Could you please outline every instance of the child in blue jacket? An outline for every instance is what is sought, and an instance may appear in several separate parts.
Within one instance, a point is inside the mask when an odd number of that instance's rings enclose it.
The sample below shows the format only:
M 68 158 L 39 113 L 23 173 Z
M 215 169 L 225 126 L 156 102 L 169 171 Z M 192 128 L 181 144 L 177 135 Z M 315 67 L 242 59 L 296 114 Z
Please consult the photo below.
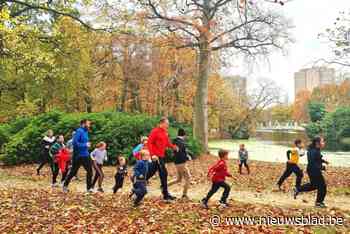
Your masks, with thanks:
M 140 205 L 140 203 L 144 197 L 147 193 L 147 187 L 146 189 L 147 181 L 147 176 L 149 168 L 150 162 L 150 155 L 148 151 L 146 150 L 142 150 L 141 153 L 141 160 L 138 160 L 134 168 L 134 173 L 133 178 L 134 176 L 134 182 L 133 186 L 132 193 L 136 195 L 136 197 L 134 200 L 134 206 L 136 207 Z

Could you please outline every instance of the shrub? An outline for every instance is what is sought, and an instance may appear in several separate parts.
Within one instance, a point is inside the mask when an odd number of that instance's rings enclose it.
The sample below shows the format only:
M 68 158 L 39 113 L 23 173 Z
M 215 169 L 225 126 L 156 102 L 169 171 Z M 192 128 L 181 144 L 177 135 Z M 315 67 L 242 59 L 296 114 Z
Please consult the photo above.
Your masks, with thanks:
M 81 119 L 86 118 L 92 121 L 92 127 L 90 137 L 93 147 L 100 141 L 105 141 L 108 145 L 109 164 L 115 163 L 117 155 L 130 156 L 133 147 L 139 143 L 140 136 L 144 135 L 148 135 L 151 130 L 158 122 L 159 118 L 146 116 L 141 114 L 137 115 L 117 112 L 87 113 L 77 113 L 67 114 L 57 111 L 51 112 L 39 115 L 25 122 L 10 123 L 0 126 L 0 142 L 4 142 L 2 153 L 0 160 L 7 164 L 31 163 L 37 161 L 40 153 L 40 144 L 43 137 L 48 129 L 52 129 L 56 135 L 63 134 L 66 140 L 71 139 L 71 134 L 79 125 Z M 201 148 L 199 144 L 191 136 L 192 130 L 190 126 L 172 122 L 173 126 L 169 131 L 171 137 L 175 137 L 177 131 L 174 127 L 181 127 L 185 128 L 189 134 L 188 142 L 191 150 L 196 154 L 200 154 Z

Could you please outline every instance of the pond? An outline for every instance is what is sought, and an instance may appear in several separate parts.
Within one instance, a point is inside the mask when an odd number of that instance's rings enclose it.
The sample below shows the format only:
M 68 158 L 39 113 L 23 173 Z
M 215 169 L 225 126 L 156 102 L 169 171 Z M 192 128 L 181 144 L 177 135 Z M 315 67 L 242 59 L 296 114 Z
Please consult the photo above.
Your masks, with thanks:
M 285 141 L 281 142 L 281 141 L 264 140 L 257 138 L 246 140 L 211 140 L 209 143 L 209 148 L 211 153 L 216 154 L 220 148 L 228 150 L 230 152 L 229 157 L 232 158 L 238 158 L 238 154 L 239 144 L 244 143 L 249 152 L 249 159 L 253 160 L 269 162 L 286 162 L 286 152 L 290 146 L 293 142 L 292 137 L 289 142 Z M 350 152 L 328 152 L 324 151 L 323 154 L 326 160 L 328 160 L 331 164 L 331 166 L 350 167 Z M 300 162 L 304 164 L 308 163 L 306 157 L 302 157 Z

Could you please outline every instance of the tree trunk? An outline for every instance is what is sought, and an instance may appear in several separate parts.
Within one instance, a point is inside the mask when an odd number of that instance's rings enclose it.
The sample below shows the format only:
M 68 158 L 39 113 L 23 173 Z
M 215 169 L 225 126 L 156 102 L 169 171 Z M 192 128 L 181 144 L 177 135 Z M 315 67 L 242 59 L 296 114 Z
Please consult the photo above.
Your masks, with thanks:
M 194 107 L 194 135 L 197 140 L 201 143 L 207 153 L 208 149 L 208 84 L 210 64 L 210 50 L 208 42 L 203 42 L 199 49 L 199 69 L 197 79 L 197 88 L 195 96 Z

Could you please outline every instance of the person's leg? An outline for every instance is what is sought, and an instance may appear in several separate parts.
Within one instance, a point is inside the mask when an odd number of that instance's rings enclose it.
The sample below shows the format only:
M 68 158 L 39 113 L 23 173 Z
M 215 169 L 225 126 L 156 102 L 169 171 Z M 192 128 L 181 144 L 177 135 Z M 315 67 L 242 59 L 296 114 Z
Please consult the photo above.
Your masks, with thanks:
M 92 165 L 91 165 L 92 163 L 90 157 L 81 157 L 81 161 L 83 166 L 86 171 L 86 185 L 87 191 L 91 189 L 92 187 L 92 173 L 93 175 L 92 169 Z
M 38 168 L 37 169 L 37 175 L 40 175 L 40 171 L 44 166 L 45 164 L 49 163 L 49 159 L 48 161 L 49 156 L 48 152 L 45 151 L 40 154 L 42 154 L 41 157 L 41 162 Z
M 250 174 L 250 170 L 248 165 L 247 160 L 244 160 L 243 164 L 244 162 L 244 166 L 247 170 L 247 173 Z
M 55 185 L 57 183 L 57 179 L 59 172 L 59 167 L 57 163 L 52 163 L 51 167 L 52 169 L 52 185 Z
M 61 183 L 63 183 L 64 182 L 68 174 L 69 169 L 67 167 L 63 173 L 62 172 Z
M 161 185 L 162 193 L 164 198 L 165 198 L 169 197 L 168 186 L 167 182 L 167 178 L 168 174 L 167 169 L 165 165 L 165 161 L 162 157 L 162 159 L 159 159 L 159 173 Z
M 229 195 L 231 189 L 229 185 L 227 183 L 223 182 L 222 181 L 219 186 L 224 188 L 224 191 L 221 198 L 220 202 L 225 204 L 227 203 L 227 199 Z
M 307 192 L 312 191 L 317 189 L 316 185 L 317 183 L 317 178 L 315 179 L 314 173 L 308 171 L 308 173 L 307 171 L 310 181 L 310 182 L 300 186 L 300 189 L 299 187 L 298 192 Z
M 68 187 L 69 184 L 71 180 L 77 173 L 81 165 L 81 158 L 77 158 L 75 162 L 74 164 L 73 162 L 72 168 L 69 173 L 64 183 L 64 187 Z
M 288 163 L 287 162 L 286 169 L 282 175 L 277 183 L 278 186 L 281 186 L 283 183 L 291 174 L 292 172 L 291 167 L 292 166 Z
M 319 203 L 323 203 L 327 192 L 327 189 L 326 182 L 322 174 L 322 172 L 321 171 L 318 179 L 317 182 L 317 195 L 316 202 Z
M 146 194 L 147 192 L 146 186 L 146 182 L 144 181 L 140 182 L 136 182 L 135 185 L 134 193 L 136 194 L 136 199 L 134 201 L 134 205 L 138 205 L 142 200 Z
M 296 181 L 295 186 L 298 190 L 300 189 L 303 176 L 303 172 L 302 171 L 299 167 L 300 166 L 296 165 L 293 168 L 293 172 L 295 173 L 296 177 Z
M 148 180 L 155 175 L 155 174 L 159 169 L 159 162 L 157 161 L 152 161 L 152 163 L 150 165 L 147 176 L 147 180 Z
M 239 167 L 239 174 L 242 174 L 242 166 L 243 162 L 244 161 L 240 160 Z
M 100 175 L 98 181 L 99 188 L 102 188 L 102 184 L 104 177 L 104 175 L 102 167 L 104 167 L 102 165 L 98 165 L 100 171 Z
M 207 203 L 211 197 L 215 194 L 220 187 L 220 183 L 213 183 L 211 188 L 207 195 L 203 200 L 206 204 Z
M 183 176 L 185 180 L 185 182 L 183 192 L 183 196 L 186 197 L 187 197 L 187 193 L 190 185 L 191 176 L 186 164 L 184 166 Z
M 168 188 L 169 187 L 173 185 L 181 182 L 182 181 L 183 173 L 183 164 L 174 165 L 176 166 L 177 175 L 176 179 L 173 179 L 175 180 L 169 182 L 168 184 Z
M 92 182 L 91 187 L 94 188 L 97 181 L 99 179 L 100 173 L 99 169 L 96 163 L 92 162 L 93 169 L 95 170 L 95 174 Z

